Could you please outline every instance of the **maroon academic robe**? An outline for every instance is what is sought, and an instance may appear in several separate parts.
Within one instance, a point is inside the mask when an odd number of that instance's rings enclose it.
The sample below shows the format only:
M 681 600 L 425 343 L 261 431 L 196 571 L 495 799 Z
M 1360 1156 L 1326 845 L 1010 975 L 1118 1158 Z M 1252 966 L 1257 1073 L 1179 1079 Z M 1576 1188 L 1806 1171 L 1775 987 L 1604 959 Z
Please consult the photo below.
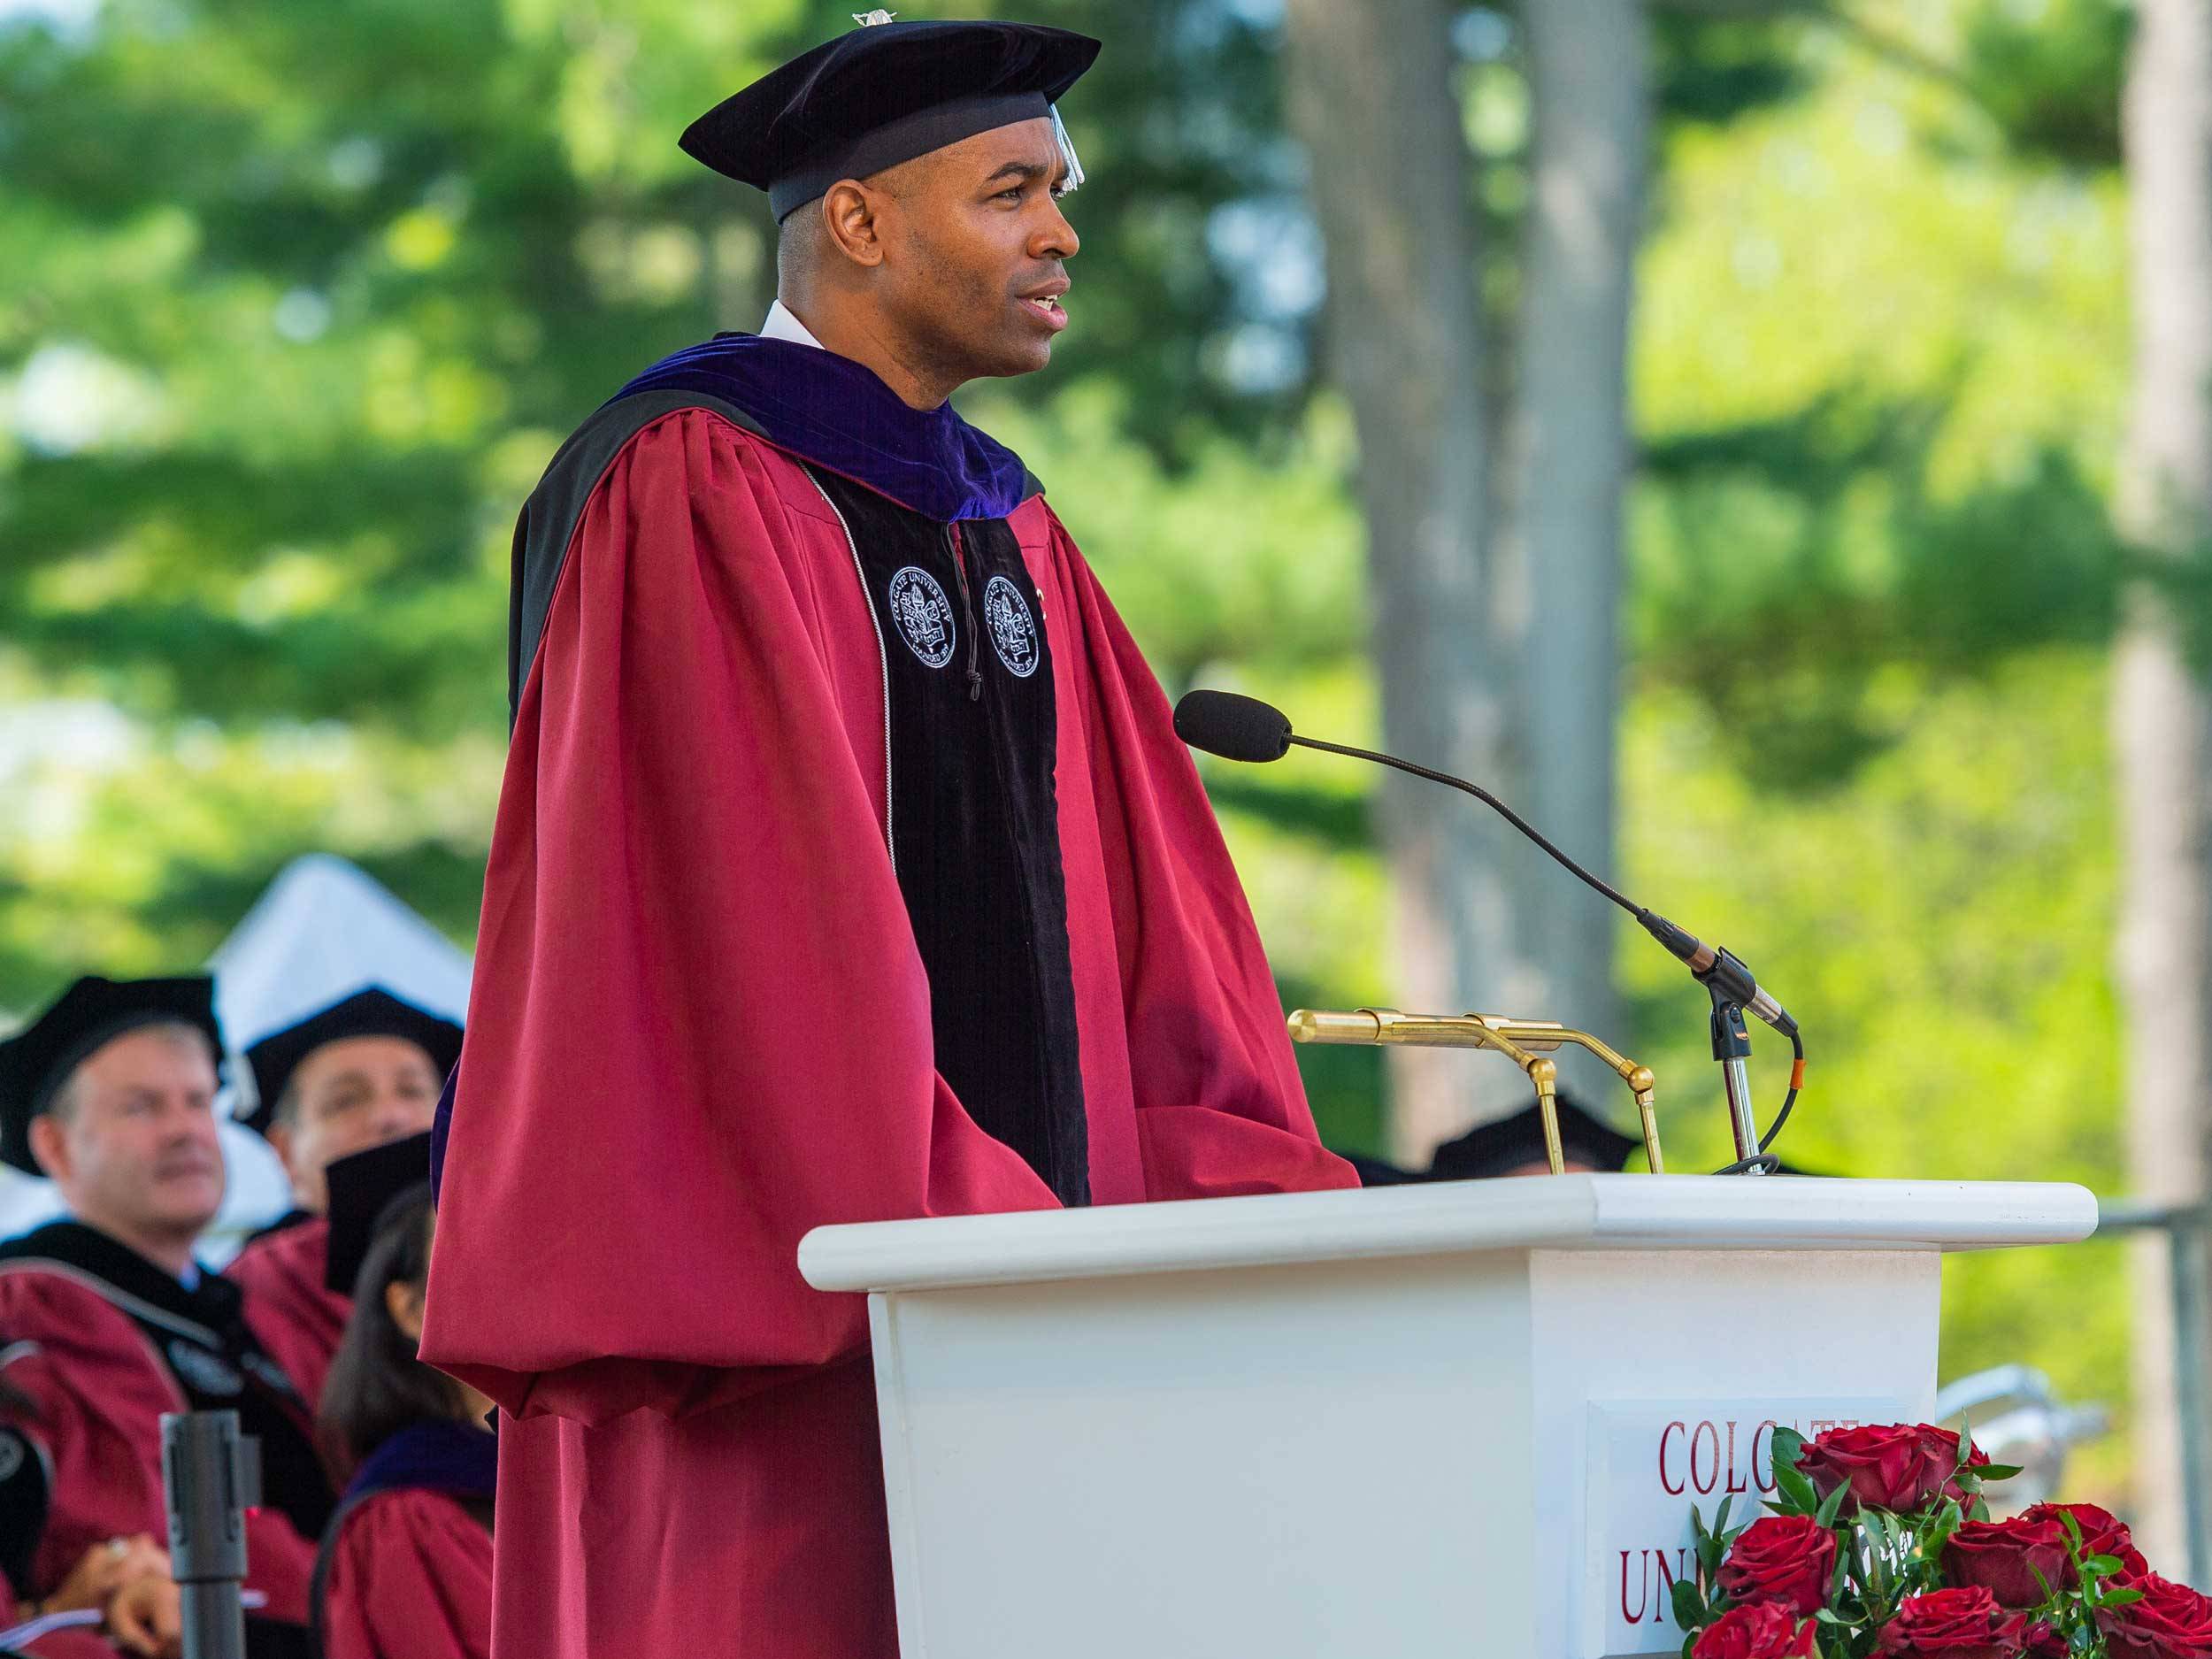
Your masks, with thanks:
M 838 517 L 795 459 L 717 414 L 691 408 L 652 420 L 616 453 L 585 504 L 520 700 L 490 856 L 469 1020 L 446 1151 L 423 1356 L 485 1391 L 502 1407 L 495 1624 L 499 1659 L 654 1659 L 704 1649 L 739 1659 L 887 1659 L 896 1649 L 864 1298 L 811 1291 L 795 1265 L 800 1237 L 818 1225 L 1054 1207 L 1055 1195 L 1018 1154 L 979 1129 L 933 1067 L 930 993 L 886 840 L 887 689 L 875 618 Z M 1202 789 L 1156 683 L 1065 531 L 1036 495 L 1008 518 L 1042 608 L 1056 703 L 1056 797 L 1093 1202 L 1112 1203 L 1357 1185 L 1315 1137 L 1268 965 Z
M 350 1299 L 324 1288 L 328 1220 L 314 1217 L 264 1234 L 248 1243 L 225 1269 L 225 1275 L 245 1290 L 245 1317 L 257 1339 L 288 1377 L 310 1407 L 319 1405 L 324 1383 L 350 1311 Z
M 488 1659 L 491 1650 L 493 1535 L 454 1497 L 442 1492 L 404 1488 L 376 1494 L 346 1511 L 333 1543 L 325 1588 L 323 1652 L 326 1659 Z
M 50 1593 L 88 1548 L 113 1537 L 145 1533 L 161 1541 L 168 1536 L 160 1460 L 160 1416 L 196 1409 L 142 1328 L 68 1267 L 42 1262 L 0 1261 L 0 1326 L 17 1347 L 6 1367 L 6 1379 L 35 1403 L 37 1429 L 52 1459 L 47 1524 L 33 1564 L 33 1586 Z M 267 1618 L 303 1625 L 315 1548 L 273 1507 L 247 1514 L 248 1586 L 265 1594 Z

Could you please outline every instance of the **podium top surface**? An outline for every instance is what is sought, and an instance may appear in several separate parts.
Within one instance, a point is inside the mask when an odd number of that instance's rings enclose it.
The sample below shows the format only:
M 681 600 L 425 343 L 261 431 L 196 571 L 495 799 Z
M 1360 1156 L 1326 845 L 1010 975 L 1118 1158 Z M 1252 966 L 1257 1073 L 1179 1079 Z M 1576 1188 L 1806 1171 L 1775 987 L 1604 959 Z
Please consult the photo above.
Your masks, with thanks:
M 1375 1258 L 1519 1249 L 1957 1250 L 2078 1241 L 2097 1230 L 2097 1200 L 2072 1184 L 1863 1180 L 1816 1178 L 1575 1174 L 834 1225 L 814 1229 L 801 1242 L 798 1264 L 810 1285 L 825 1291 L 919 1291 Z

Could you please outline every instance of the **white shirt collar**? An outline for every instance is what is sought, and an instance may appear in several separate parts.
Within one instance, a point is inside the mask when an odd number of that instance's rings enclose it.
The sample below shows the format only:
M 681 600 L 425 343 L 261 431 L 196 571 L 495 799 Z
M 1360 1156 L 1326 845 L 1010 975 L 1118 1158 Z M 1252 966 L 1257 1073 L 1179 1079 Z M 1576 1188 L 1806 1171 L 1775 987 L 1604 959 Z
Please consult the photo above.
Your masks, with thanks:
M 760 337 L 776 339 L 820 349 L 826 349 L 797 317 L 778 299 L 773 302 L 759 331 Z

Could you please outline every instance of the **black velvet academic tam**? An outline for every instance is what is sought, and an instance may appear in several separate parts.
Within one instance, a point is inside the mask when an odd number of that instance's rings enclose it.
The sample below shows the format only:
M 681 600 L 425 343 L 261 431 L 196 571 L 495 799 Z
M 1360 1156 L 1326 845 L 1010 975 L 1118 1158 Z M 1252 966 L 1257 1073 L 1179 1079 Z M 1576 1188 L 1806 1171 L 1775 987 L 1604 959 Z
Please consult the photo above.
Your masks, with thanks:
M 73 1070 L 109 1041 L 149 1025 L 176 1023 L 193 1026 L 207 1035 L 211 1058 L 219 1062 L 223 1041 L 214 1010 L 212 980 L 204 975 L 116 982 L 96 975 L 80 978 L 31 1024 L 0 1046 L 0 1160 L 34 1176 L 42 1173 L 30 1149 L 30 1123 L 49 1107 Z
M 844 178 L 863 178 L 983 132 L 1051 114 L 1052 106 L 1091 65 L 1102 44 L 1090 37 L 1048 27 L 987 21 L 886 21 L 852 30 L 808 51 L 721 103 L 693 122 L 680 140 L 684 151 L 718 173 L 767 191 L 778 220 Z
M 265 1134 L 283 1094 L 298 1066 L 318 1048 L 331 1042 L 358 1037 L 394 1036 L 414 1043 L 427 1055 L 442 1083 L 459 1056 L 463 1035 L 461 1025 L 407 1002 L 378 987 L 369 987 L 326 1007 L 288 1027 L 257 1041 L 245 1051 L 258 1096 L 253 1112 L 242 1119 L 247 1127 Z

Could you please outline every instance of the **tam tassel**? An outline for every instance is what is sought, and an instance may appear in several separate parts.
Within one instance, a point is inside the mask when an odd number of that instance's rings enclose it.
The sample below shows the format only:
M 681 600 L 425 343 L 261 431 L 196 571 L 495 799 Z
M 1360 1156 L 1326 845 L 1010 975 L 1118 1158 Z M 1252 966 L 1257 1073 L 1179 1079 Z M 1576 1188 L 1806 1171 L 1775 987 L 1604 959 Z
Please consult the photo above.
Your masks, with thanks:
M 1055 139 L 1066 168 L 1066 176 L 1060 193 L 1064 195 L 1073 193 L 1084 180 L 1085 173 L 1056 104 L 1050 107 L 1050 115 Z

